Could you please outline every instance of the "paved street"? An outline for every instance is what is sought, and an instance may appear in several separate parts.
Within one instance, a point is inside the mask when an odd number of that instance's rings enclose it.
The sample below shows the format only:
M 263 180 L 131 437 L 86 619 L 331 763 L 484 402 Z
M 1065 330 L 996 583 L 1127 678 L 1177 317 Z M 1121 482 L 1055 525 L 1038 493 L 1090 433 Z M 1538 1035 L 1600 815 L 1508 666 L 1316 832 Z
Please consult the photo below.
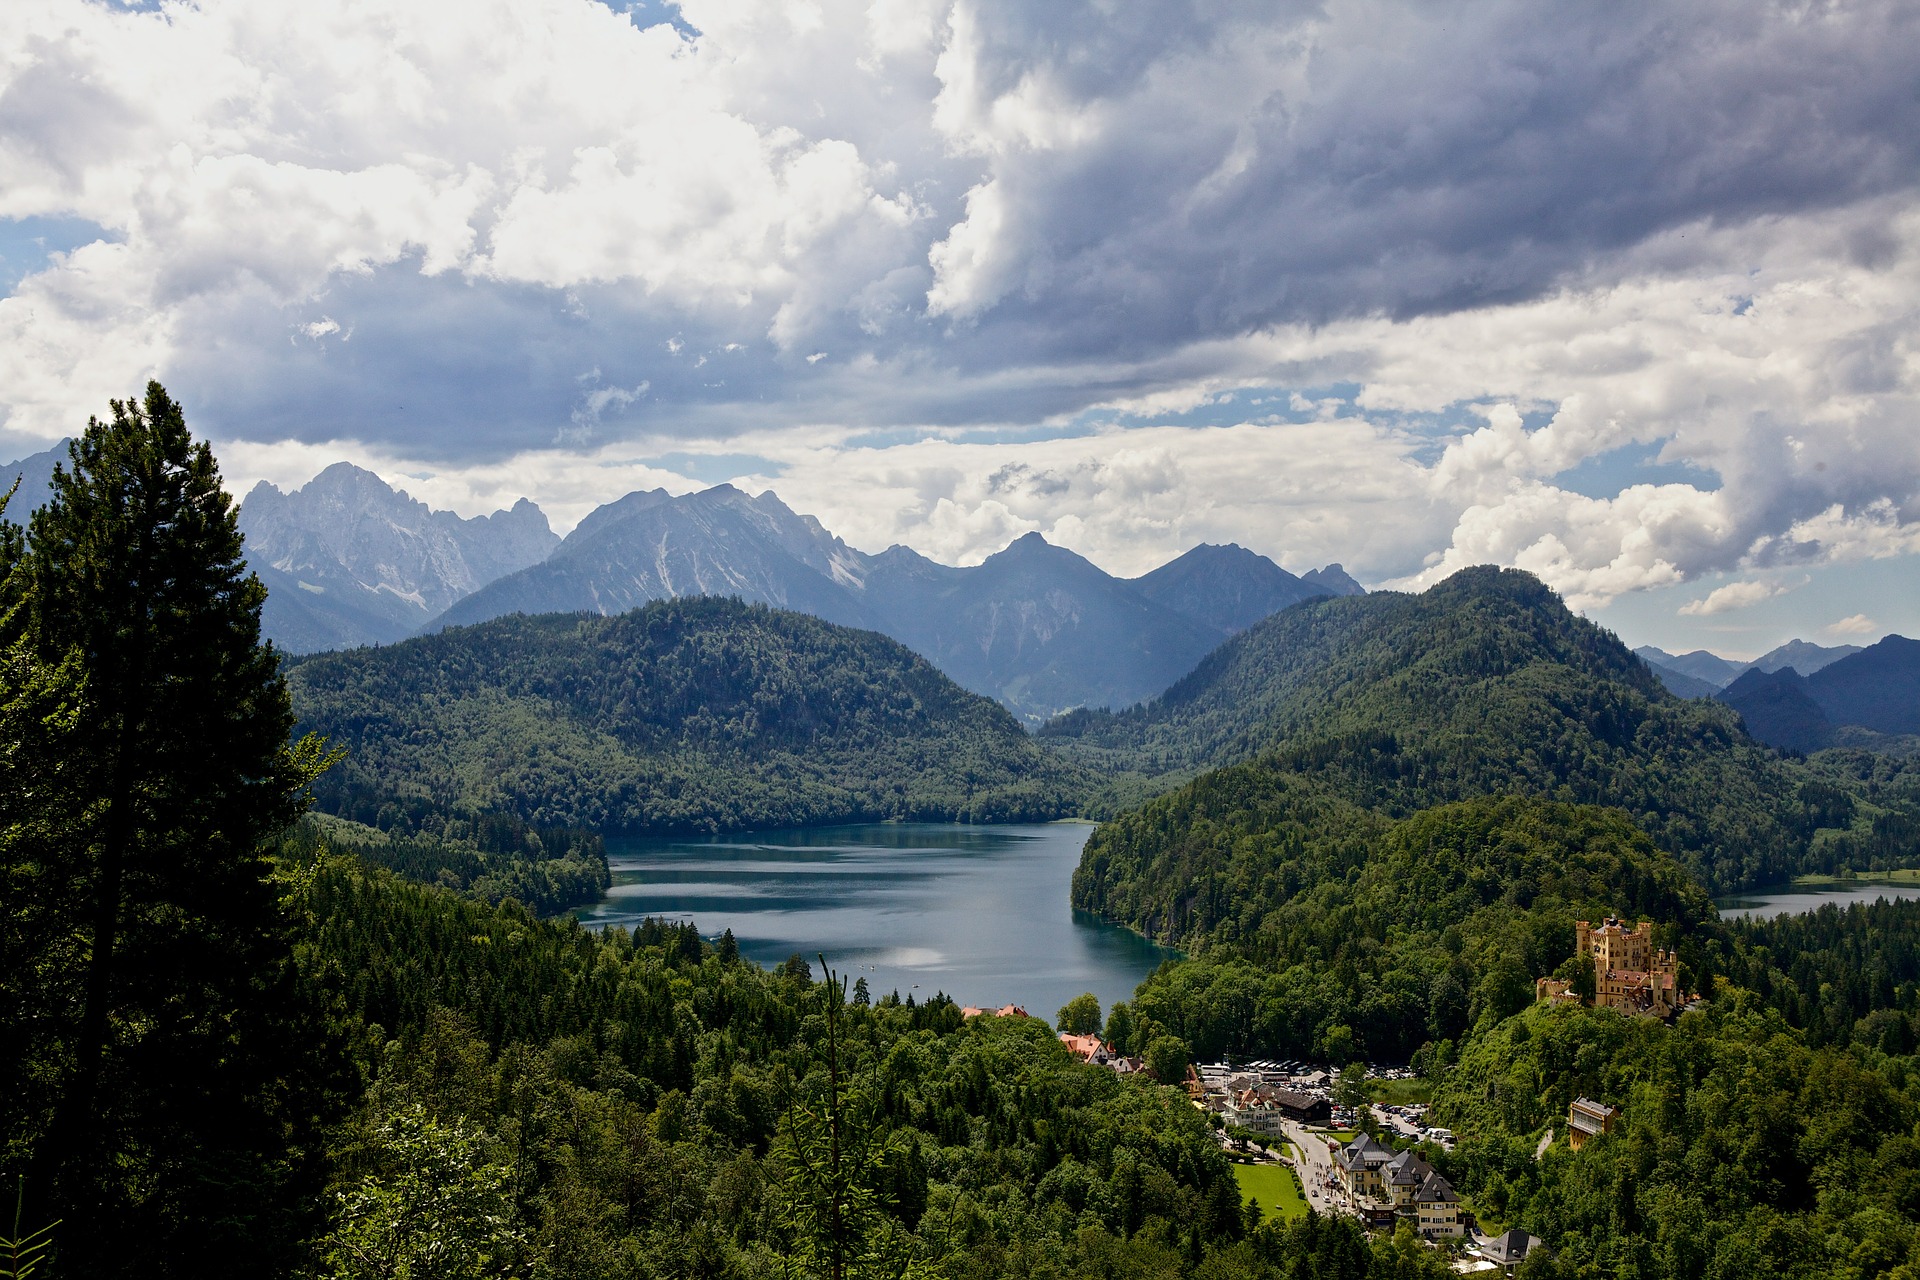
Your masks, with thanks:
M 1292 1143 L 1297 1154 L 1296 1167 L 1310 1207 L 1320 1214 L 1337 1214 L 1346 1212 L 1341 1191 L 1327 1187 L 1334 1174 L 1334 1168 L 1324 1138 L 1291 1121 L 1284 1123 L 1287 1138 Z

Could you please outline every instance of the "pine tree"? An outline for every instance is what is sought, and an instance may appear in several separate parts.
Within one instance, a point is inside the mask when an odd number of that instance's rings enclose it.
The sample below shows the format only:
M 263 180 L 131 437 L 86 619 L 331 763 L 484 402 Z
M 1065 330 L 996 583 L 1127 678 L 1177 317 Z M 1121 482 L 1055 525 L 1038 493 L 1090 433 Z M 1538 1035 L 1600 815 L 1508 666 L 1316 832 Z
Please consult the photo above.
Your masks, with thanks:
M 42 1216 L 89 1224 L 55 1238 L 60 1274 L 271 1274 L 298 1233 L 295 1204 L 321 1094 L 316 1029 L 305 1025 L 264 851 L 297 815 L 323 761 L 316 742 L 289 747 L 293 717 L 274 651 L 258 639 L 264 588 L 246 568 L 233 505 L 206 444 L 192 441 L 179 406 L 152 382 L 142 403 L 113 401 L 111 421 L 92 420 L 54 476 L 52 498 L 34 517 L 9 588 L 17 599 L 5 638 L 40 671 L 71 670 L 83 688 L 62 754 L 73 799 L 64 850 L 72 884 L 59 884 L 79 962 L 67 981 L 49 973 L 41 999 L 69 1011 L 63 1040 L 48 1051 L 58 1097 L 31 1159 L 29 1194 L 51 1199 Z

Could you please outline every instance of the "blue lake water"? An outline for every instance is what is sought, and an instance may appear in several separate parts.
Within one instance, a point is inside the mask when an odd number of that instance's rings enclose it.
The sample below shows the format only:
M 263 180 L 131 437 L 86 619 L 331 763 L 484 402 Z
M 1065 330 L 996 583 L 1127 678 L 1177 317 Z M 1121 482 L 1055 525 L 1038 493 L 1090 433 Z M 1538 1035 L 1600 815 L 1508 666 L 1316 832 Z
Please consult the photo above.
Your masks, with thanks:
M 1855 902 L 1871 903 L 1879 899 L 1901 899 L 1920 898 L 1920 884 L 1863 881 L 1844 885 L 1830 884 L 1803 887 L 1790 884 L 1758 888 L 1716 900 L 1722 917 L 1769 917 L 1812 911 L 1829 902 L 1845 907 Z
M 818 952 L 851 979 L 865 976 L 876 999 L 894 989 L 922 1000 L 941 990 L 965 1005 L 1019 1004 L 1047 1020 L 1072 996 L 1091 990 L 1108 1009 L 1172 953 L 1132 933 L 1070 909 L 1069 882 L 1092 826 L 1080 824 L 973 826 L 953 824 L 886 824 L 737 833 L 723 836 L 609 840 L 606 848 L 615 883 L 604 901 L 578 914 L 589 925 L 633 924 L 648 916 L 694 922 L 709 938 L 730 927 L 747 958 L 772 967 L 798 952 L 816 966 Z

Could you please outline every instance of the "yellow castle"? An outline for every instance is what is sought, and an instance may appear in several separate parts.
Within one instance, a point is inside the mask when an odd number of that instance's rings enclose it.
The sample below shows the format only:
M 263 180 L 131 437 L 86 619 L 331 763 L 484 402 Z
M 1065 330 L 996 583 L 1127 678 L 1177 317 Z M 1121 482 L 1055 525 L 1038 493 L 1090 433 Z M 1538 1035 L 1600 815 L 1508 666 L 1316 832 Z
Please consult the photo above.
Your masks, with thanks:
M 1576 954 L 1591 956 L 1595 972 L 1595 1005 L 1668 1018 L 1678 1009 L 1677 958 L 1673 951 L 1652 946 L 1652 923 L 1646 920 L 1630 927 L 1625 921 L 1610 917 L 1594 928 L 1588 921 L 1576 922 Z

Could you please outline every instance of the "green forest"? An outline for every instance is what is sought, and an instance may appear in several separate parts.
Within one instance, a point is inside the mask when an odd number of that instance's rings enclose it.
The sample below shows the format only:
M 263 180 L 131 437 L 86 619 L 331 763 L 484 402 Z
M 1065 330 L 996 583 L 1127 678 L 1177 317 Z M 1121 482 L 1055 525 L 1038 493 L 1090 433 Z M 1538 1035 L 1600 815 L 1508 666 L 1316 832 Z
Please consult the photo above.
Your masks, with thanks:
M 659 601 L 618 617 L 514 616 L 383 647 L 319 655 L 288 663 L 288 678 L 299 723 L 348 753 L 316 786 L 321 809 L 387 831 L 419 831 L 447 821 L 504 813 L 536 828 L 581 828 L 604 832 L 676 832 L 894 819 L 984 821 L 1042 820 L 1073 813 L 1084 787 L 1079 771 L 1039 749 L 1003 707 L 961 688 L 893 639 L 722 597 Z
M 0 940 L 0 1171 L 17 1200 L 0 1259 L 12 1277 L 953 1276 L 1440 1276 L 1444 1262 L 1408 1239 L 1369 1241 L 1349 1223 L 1264 1224 L 1247 1211 L 1208 1124 L 1179 1091 L 1076 1062 L 1041 1021 L 963 1017 L 943 995 L 918 1003 L 820 978 L 800 956 L 769 973 L 686 924 L 600 934 L 529 911 L 497 877 L 506 862 L 591 863 L 597 848 L 572 813 L 448 808 L 433 827 L 300 818 L 343 754 L 297 726 L 294 699 L 277 654 L 258 642 L 262 586 L 245 568 L 232 500 L 175 402 L 156 384 L 89 425 L 28 528 L 0 525 L 0 792 L 5 804 Z M 824 705 L 821 724 L 875 735 L 933 713 L 903 703 L 878 722 Z M 748 632 L 793 624 L 719 605 Z M 961 702 L 989 742 L 1005 720 Z M 680 611 L 653 612 L 670 656 Z M 707 742 L 742 741 L 718 715 Z
M 1155 705 L 1059 722 L 1040 740 L 884 638 L 731 601 L 675 601 L 613 619 L 512 618 L 379 649 L 285 662 L 258 636 L 261 601 L 214 458 L 157 384 L 80 436 L 47 504 L 0 538 L 0 1177 L 15 1203 L 0 1274 L 17 1277 L 820 1277 L 1435 1278 L 1452 1274 L 1446 1253 L 1343 1217 L 1266 1221 L 1244 1200 L 1210 1120 L 1177 1089 L 1077 1061 L 1040 1019 L 963 1016 L 952 1000 L 850 986 L 801 954 L 769 971 L 686 923 L 593 933 L 562 913 L 606 888 L 605 833 L 874 818 L 1033 819 L 1144 795 L 1096 831 L 1073 882 L 1074 903 L 1185 948 L 1105 1017 L 1104 1036 L 1167 1076 L 1223 1053 L 1414 1064 L 1458 1146 L 1423 1148 L 1488 1230 L 1520 1226 L 1545 1240 L 1523 1277 L 1920 1276 L 1920 902 L 1886 902 L 1764 920 L 1720 918 L 1708 892 L 1801 871 L 1914 863 L 1920 765 L 1854 749 L 1793 758 L 1753 745 L 1726 711 L 1670 698 L 1628 653 L 1524 574 L 1471 570 L 1424 594 L 1307 602 L 1250 630 Z M 1542 976 L 1591 992 L 1593 970 L 1574 955 L 1574 921 L 1618 914 L 1653 921 L 1695 1003 L 1671 1022 L 1534 1000 Z M 1580 1095 L 1620 1108 L 1619 1128 L 1571 1151 L 1566 1106 Z M 1082 1031 L 1100 1018 L 1090 996 L 1061 1011 Z
M 1387 593 L 1302 603 L 1242 633 L 1156 702 L 1122 713 L 1077 713 L 1042 734 L 1070 759 L 1127 772 L 1135 786 L 1178 781 L 1198 767 L 1214 769 L 1116 817 L 1089 848 L 1085 892 L 1118 904 L 1114 917 L 1169 938 L 1186 912 L 1180 898 L 1194 869 L 1229 873 L 1240 835 L 1259 842 L 1277 807 L 1338 803 L 1395 819 L 1441 803 L 1512 793 L 1621 809 L 1713 892 L 1781 881 L 1805 871 L 1886 866 L 1911 853 L 1920 808 L 1910 782 L 1870 786 L 1854 766 L 1789 759 L 1748 739 L 1727 707 L 1672 697 L 1617 637 L 1578 617 L 1530 574 L 1487 567 L 1462 571 L 1417 597 Z

